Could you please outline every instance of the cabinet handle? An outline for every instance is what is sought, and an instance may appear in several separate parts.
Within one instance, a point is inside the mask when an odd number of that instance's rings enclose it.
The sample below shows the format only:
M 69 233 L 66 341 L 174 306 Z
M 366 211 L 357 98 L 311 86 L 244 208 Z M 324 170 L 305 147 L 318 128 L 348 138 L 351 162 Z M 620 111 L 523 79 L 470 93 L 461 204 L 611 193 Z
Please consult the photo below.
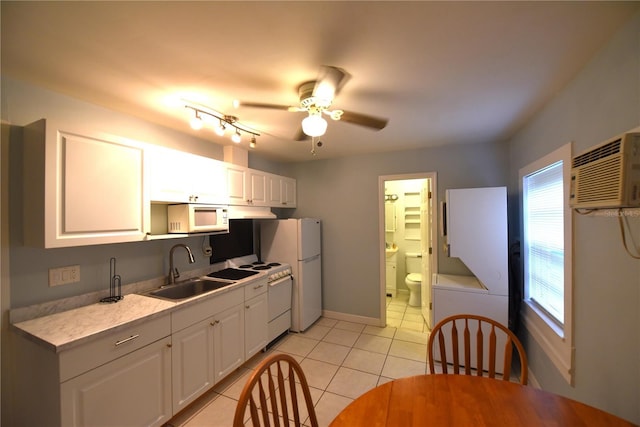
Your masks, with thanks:
M 170 348 L 172 348 L 172 343 L 167 343 L 167 347 Z
M 139 336 L 139 334 L 136 334 L 124 339 L 120 340 L 115 343 L 115 346 L 118 346 L 127 342 L 137 339 Z
M 250 305 L 246 305 L 245 307 L 246 309 L 250 309 L 252 307 Z
M 264 286 L 264 284 L 259 284 L 261 285 L 257 285 L 252 288 L 255 290 L 256 290 Z
M 218 320 L 214 320 L 216 321 L 210 322 L 211 327 L 212 326 L 216 326 L 215 325 L 220 323 L 220 321 Z

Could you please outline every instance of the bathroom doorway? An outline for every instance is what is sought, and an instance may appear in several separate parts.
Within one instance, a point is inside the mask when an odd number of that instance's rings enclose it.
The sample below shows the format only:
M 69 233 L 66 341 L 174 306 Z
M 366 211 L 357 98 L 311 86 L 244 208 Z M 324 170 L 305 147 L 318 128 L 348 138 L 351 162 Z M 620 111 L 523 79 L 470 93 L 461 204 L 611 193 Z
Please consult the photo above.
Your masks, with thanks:
M 380 309 L 381 315 L 380 324 L 425 332 L 432 326 L 431 282 L 432 274 L 437 263 L 436 257 L 437 229 L 436 172 L 383 176 L 379 177 L 380 261 Z

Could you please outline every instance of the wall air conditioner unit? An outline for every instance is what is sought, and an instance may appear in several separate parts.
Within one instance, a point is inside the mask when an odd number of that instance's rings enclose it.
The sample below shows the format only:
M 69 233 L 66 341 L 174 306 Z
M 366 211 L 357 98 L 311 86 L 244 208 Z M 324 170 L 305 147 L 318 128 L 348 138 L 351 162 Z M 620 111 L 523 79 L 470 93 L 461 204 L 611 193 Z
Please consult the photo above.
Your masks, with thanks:
M 570 206 L 574 208 L 585 208 L 598 209 L 632 207 L 640 207 L 640 132 L 628 132 L 596 146 L 584 153 L 574 157 L 572 161 L 570 195 Z

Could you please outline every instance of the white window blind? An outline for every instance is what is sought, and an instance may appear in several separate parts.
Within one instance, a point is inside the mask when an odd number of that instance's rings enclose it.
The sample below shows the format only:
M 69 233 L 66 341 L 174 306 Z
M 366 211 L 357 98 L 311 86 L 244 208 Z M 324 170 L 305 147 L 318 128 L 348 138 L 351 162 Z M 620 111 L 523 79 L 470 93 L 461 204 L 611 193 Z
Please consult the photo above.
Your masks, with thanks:
M 525 290 L 528 298 L 554 318 L 560 326 L 564 325 L 564 237 L 563 162 L 560 161 L 523 177 L 523 211 L 524 226 L 525 262 L 528 266 L 525 279 Z

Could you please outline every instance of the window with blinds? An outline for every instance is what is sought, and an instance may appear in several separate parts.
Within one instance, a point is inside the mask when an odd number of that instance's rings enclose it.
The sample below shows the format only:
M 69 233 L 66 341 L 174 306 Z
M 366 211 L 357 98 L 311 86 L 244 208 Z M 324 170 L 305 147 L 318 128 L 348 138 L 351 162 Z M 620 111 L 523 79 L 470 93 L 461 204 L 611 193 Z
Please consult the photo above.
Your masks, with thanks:
M 522 204 L 522 255 L 524 271 L 524 299 L 521 308 L 522 319 L 527 332 L 538 344 L 569 384 L 573 384 L 575 352 L 573 336 L 573 317 L 572 224 L 572 213 L 568 200 L 571 178 L 571 163 L 572 143 L 567 143 L 539 159 L 519 169 L 519 188 Z
M 525 272 L 525 287 L 528 298 L 551 316 L 560 325 L 564 325 L 564 210 L 563 187 L 563 162 L 560 161 L 523 177 L 523 206 L 525 257 L 525 266 L 529 266 Z

